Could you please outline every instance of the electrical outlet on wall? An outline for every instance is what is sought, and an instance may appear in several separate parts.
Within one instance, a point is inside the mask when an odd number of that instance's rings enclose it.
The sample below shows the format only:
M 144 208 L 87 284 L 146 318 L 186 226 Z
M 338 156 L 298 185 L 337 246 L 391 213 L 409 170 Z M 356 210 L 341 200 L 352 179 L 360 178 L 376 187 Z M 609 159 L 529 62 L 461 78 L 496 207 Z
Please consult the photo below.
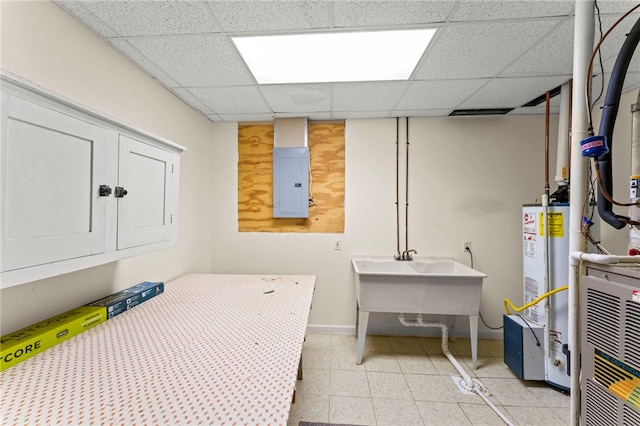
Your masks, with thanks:
M 463 244 L 463 251 L 470 251 L 471 249 L 471 241 L 464 241 Z
M 342 241 L 340 240 L 335 240 L 334 246 L 334 250 L 341 250 L 342 246 Z

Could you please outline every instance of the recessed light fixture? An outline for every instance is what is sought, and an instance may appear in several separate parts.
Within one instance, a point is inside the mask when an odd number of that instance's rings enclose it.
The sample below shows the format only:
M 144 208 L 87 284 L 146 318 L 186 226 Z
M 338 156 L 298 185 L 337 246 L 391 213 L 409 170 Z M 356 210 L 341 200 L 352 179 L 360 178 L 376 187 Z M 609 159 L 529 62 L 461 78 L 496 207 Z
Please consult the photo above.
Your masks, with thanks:
M 241 36 L 231 38 L 256 80 L 260 84 L 378 81 L 395 80 L 408 80 L 435 33 L 436 29 L 411 29 L 405 30 L 329 33 L 314 33 L 287 35 Z

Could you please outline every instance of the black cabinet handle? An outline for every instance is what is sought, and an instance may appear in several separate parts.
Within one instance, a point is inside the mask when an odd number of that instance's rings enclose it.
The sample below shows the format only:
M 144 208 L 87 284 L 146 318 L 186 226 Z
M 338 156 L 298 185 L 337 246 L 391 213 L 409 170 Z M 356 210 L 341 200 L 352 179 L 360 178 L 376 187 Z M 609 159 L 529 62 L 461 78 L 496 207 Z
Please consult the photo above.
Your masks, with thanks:
M 112 188 L 107 185 L 100 185 L 99 188 L 99 196 L 101 196 L 102 197 L 111 195 L 112 191 Z
M 127 196 L 128 192 L 125 188 L 121 187 L 115 187 L 115 192 L 114 196 L 117 198 L 123 198 L 126 194 Z

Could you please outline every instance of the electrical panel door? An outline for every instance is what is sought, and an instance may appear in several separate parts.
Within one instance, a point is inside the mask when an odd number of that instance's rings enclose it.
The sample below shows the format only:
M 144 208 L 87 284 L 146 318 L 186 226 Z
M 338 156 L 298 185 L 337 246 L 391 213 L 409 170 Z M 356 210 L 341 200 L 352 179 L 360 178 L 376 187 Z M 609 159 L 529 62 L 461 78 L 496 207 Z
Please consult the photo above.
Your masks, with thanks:
M 279 148 L 275 147 L 273 153 L 273 218 L 308 218 L 309 204 L 309 151 L 307 147 L 293 147 Z

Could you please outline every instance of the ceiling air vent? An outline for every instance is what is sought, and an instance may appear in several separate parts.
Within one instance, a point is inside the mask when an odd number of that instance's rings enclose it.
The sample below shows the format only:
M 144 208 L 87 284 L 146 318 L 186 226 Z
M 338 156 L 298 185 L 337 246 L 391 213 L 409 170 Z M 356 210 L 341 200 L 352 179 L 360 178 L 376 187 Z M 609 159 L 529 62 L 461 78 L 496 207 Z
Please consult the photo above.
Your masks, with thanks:
M 508 113 L 515 108 L 487 108 L 485 109 L 457 109 L 452 111 L 448 116 L 475 116 L 498 115 L 504 115 Z
M 545 93 L 541 95 L 522 105 L 522 107 L 533 107 L 538 105 L 546 101 L 546 91 Z M 552 98 L 559 94 L 560 94 L 562 86 L 563 85 L 561 85 L 554 88 L 549 91 L 550 95 L 550 98 Z

